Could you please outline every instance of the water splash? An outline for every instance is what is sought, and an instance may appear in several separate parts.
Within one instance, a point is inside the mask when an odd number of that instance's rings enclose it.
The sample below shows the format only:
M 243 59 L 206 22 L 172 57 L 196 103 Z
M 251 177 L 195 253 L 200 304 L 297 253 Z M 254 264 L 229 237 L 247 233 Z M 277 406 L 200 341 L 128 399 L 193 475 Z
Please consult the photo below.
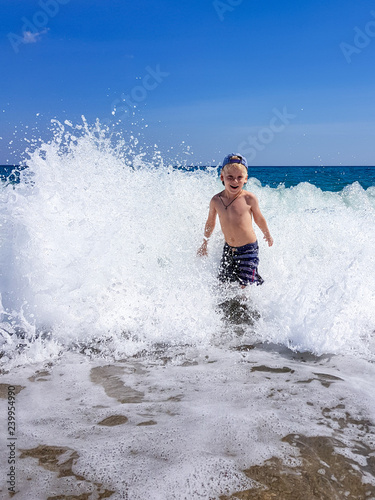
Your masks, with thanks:
M 216 272 L 223 242 L 219 229 L 210 241 L 210 256 L 205 261 L 196 257 L 196 249 L 200 244 L 210 197 L 221 189 L 216 170 L 182 171 L 165 164 L 158 148 L 142 146 L 135 136 L 123 137 L 96 123 L 90 126 L 83 118 L 82 124 L 53 122 L 52 140 L 28 151 L 28 168 L 21 173 L 21 183 L 2 190 L 2 307 L 3 349 L 8 357 L 23 344 L 31 357 L 75 346 L 90 346 L 91 351 L 131 354 L 156 344 L 193 344 L 229 342 L 279 342 L 295 349 L 316 352 L 356 352 L 369 357 L 374 352 L 373 333 L 375 326 L 374 300 L 375 296 L 373 250 L 375 242 L 374 220 L 375 188 L 363 189 L 357 182 L 338 193 L 324 192 L 306 182 L 292 188 L 263 188 L 255 178 L 247 187 L 257 195 L 274 237 L 275 245 L 270 249 L 260 240 L 260 274 L 267 280 L 265 285 L 242 292 L 260 315 L 260 319 L 240 329 L 223 320 L 223 311 L 217 306 L 223 299 L 238 294 L 238 290 L 218 291 Z

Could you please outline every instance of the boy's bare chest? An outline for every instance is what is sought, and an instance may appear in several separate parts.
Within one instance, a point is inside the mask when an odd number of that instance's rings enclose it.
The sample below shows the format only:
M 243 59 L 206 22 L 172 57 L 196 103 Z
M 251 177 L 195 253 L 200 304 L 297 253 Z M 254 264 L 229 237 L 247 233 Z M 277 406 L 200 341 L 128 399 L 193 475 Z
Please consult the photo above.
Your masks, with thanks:
M 217 206 L 217 210 L 220 220 L 230 222 L 235 220 L 239 220 L 245 218 L 251 218 L 251 207 L 243 199 L 239 199 L 234 201 L 231 205 L 228 206 L 228 203 L 224 203 L 228 200 L 224 200 L 224 202 Z

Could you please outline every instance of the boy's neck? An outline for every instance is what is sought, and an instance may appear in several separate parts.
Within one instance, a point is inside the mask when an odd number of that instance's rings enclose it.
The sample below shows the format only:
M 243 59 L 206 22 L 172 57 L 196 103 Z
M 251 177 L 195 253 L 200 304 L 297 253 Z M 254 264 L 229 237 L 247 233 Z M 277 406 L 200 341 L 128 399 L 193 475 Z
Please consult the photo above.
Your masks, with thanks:
M 240 196 L 243 191 L 243 189 L 242 189 L 237 193 L 231 194 L 225 187 L 223 194 L 224 194 L 226 198 L 230 199 L 230 200 Z

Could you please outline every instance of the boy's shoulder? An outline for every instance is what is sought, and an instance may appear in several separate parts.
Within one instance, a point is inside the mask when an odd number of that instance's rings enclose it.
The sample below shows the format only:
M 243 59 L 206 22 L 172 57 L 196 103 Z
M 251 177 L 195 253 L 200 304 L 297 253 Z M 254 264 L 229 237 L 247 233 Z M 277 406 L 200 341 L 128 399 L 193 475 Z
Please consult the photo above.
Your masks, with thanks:
M 255 194 L 251 192 L 243 190 L 243 195 L 246 202 L 251 208 L 255 206 L 259 203 L 257 198 Z
M 243 190 L 243 195 L 250 198 L 255 199 L 256 199 L 256 195 L 253 193 L 249 191 Z
M 212 198 L 212 200 L 216 200 L 217 199 L 222 195 L 224 194 L 225 190 L 224 190 L 220 191 L 221 192 L 215 194 Z

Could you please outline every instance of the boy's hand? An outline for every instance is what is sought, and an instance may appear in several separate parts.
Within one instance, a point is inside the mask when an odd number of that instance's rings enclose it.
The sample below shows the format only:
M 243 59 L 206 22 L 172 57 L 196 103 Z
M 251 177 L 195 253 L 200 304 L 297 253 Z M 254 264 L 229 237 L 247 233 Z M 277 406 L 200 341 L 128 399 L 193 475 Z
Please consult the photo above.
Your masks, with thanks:
M 273 244 L 273 237 L 272 239 L 271 235 L 267 234 L 269 235 L 264 235 L 264 237 L 263 237 L 267 242 L 269 247 L 271 247 Z
M 198 250 L 197 252 L 197 256 L 201 257 L 206 256 L 208 255 L 207 248 L 207 242 L 205 241 Z

